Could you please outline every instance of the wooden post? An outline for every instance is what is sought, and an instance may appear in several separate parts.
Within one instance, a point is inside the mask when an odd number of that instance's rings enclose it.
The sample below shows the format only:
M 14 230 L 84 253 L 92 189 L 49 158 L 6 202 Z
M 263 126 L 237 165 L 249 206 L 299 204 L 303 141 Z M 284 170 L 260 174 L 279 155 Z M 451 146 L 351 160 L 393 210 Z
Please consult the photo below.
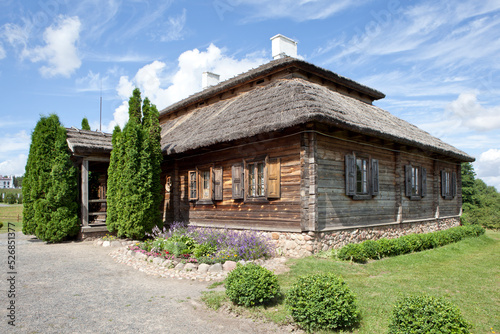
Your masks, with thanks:
M 88 197 L 88 176 L 89 162 L 85 157 L 82 161 L 81 174 L 82 179 L 81 180 L 82 189 L 81 190 L 81 208 L 82 226 L 87 227 L 89 222 L 88 209 L 89 198 Z

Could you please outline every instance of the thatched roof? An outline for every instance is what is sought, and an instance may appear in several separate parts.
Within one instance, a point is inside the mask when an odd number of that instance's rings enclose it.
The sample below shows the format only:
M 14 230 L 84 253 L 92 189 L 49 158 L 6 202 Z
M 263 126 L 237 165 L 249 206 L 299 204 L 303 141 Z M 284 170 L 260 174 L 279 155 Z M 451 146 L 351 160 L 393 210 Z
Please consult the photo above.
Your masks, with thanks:
M 331 90 L 324 86 L 300 78 L 280 79 L 229 99 L 220 101 L 194 110 L 162 123 L 162 147 L 165 154 L 179 153 L 219 143 L 240 139 L 263 133 L 285 129 L 293 126 L 315 121 L 332 125 L 337 127 L 415 147 L 463 161 L 475 161 L 472 157 L 411 124 L 396 117 L 383 109 Z M 178 108 L 188 102 L 182 101 L 175 105 L 161 111 L 165 114 Z
M 359 92 L 368 96 L 373 100 L 377 100 L 386 97 L 383 93 L 372 88 L 360 84 L 348 78 L 342 76 L 335 73 L 312 64 L 295 58 L 287 57 L 274 60 L 232 78 L 224 81 L 214 86 L 194 94 L 185 99 L 171 105 L 160 111 L 160 117 L 169 113 L 186 107 L 226 91 L 253 80 L 290 68 L 300 69 L 310 73 L 313 73 L 325 79 L 333 82 L 345 87 Z
M 112 148 L 112 134 L 95 131 L 84 130 L 73 128 L 67 128 L 67 142 L 71 152 L 77 155 L 85 155 L 91 153 L 110 153 Z

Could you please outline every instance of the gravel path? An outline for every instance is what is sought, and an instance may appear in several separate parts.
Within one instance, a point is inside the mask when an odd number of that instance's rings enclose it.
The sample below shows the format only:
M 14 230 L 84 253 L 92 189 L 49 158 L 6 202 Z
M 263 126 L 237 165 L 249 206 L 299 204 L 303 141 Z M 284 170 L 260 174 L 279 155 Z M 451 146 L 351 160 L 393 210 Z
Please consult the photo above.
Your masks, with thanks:
M 168 279 L 147 275 L 130 267 L 115 262 L 108 254 L 110 250 L 102 247 L 94 247 L 91 242 L 75 242 L 51 245 L 16 232 L 15 299 L 8 297 L 10 271 L 7 264 L 7 234 L 0 234 L 0 270 L 1 274 L 0 293 L 0 333 L 191 333 L 259 333 L 282 332 L 276 325 L 259 323 L 248 319 L 232 317 L 206 310 L 199 300 L 201 293 L 210 283 Z M 11 300 L 15 301 L 15 327 L 8 325 L 8 307 Z

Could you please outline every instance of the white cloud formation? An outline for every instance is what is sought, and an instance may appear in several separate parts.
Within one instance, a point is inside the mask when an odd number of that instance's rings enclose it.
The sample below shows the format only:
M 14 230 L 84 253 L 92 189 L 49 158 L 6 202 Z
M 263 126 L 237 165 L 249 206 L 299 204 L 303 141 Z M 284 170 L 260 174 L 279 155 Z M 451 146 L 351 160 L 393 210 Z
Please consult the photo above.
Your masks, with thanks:
M 27 156 L 24 154 L 20 154 L 18 155 L 13 157 L 7 160 L 0 162 L 0 175 L 11 175 L 22 176 L 25 172 L 25 168 L 27 160 Z
M 187 12 L 185 8 L 180 15 L 173 17 L 169 17 L 166 23 L 165 34 L 159 38 L 163 42 L 167 42 L 171 41 L 182 40 L 184 35 L 184 29 L 186 22 Z
M 14 134 L 10 133 L 3 133 L 1 138 L 0 136 L 0 141 L 3 145 L 0 145 L 0 159 L 5 159 L 9 157 L 14 152 L 22 150 L 28 150 L 31 139 L 24 129 Z
M 81 61 L 79 57 L 76 44 L 78 43 L 81 28 L 81 24 L 78 17 L 72 17 L 58 16 L 56 23 L 45 30 L 43 38 L 46 45 L 24 50 L 23 56 L 29 59 L 33 62 L 44 62 L 48 63 L 40 68 L 41 74 L 45 77 L 52 77 L 60 75 L 68 78 L 73 72 L 81 66 Z
M 87 75 L 87 76 L 76 79 L 75 83 L 77 91 L 82 92 L 87 92 L 92 91 L 97 92 L 102 89 L 106 90 L 109 86 L 109 76 L 103 76 L 99 73 L 95 73 L 90 70 Z
M 139 69 L 132 79 L 126 76 L 122 76 L 117 87 L 118 96 L 123 100 L 122 104 L 115 109 L 113 121 L 106 127 L 106 131 L 111 131 L 117 123 L 122 128 L 128 119 L 128 100 L 135 86 L 140 88 L 143 97 L 148 97 L 160 110 L 196 92 L 201 90 L 201 77 L 203 72 L 208 71 L 219 74 L 222 81 L 262 64 L 268 60 L 257 53 L 245 56 L 242 60 L 224 54 L 224 50 L 212 44 L 204 51 L 194 49 L 183 52 L 178 58 L 178 63 L 176 68 L 170 71 L 166 63 L 159 61 L 155 61 Z
M 6 54 L 5 49 L 4 49 L 2 44 L 0 42 L 0 60 L 6 57 Z
M 241 6 L 245 6 L 251 9 L 246 12 L 251 14 L 244 21 L 250 21 L 283 18 L 289 18 L 298 21 L 317 20 L 327 18 L 350 7 L 357 6 L 363 3 L 364 1 L 339 0 L 335 1 L 327 0 L 277 0 L 273 1 L 263 0 L 239 0 L 235 1 L 214 1 L 213 6 L 222 21 L 224 16 Z
M 475 93 L 461 93 L 458 98 L 450 103 L 447 108 L 452 114 L 462 121 L 463 126 L 472 129 L 480 131 L 488 131 L 496 129 L 500 129 L 500 106 L 484 107 L 477 101 L 477 97 Z
M 500 149 L 489 149 L 481 154 L 477 161 L 474 164 L 475 170 L 477 174 L 477 177 L 483 180 L 489 185 L 493 185 L 498 190 L 500 190 Z

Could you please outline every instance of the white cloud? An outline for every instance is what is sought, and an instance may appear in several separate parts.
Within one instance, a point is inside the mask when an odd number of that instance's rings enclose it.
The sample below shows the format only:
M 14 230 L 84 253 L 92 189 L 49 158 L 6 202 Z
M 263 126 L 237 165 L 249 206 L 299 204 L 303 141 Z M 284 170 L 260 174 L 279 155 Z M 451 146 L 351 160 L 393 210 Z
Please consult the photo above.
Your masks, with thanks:
M 15 134 L 9 133 L 3 133 L 1 138 L 0 136 L 0 141 L 3 145 L 0 145 L 0 159 L 6 159 L 14 152 L 22 150 L 28 150 L 31 139 L 29 135 L 27 134 L 25 130 L 23 130 Z
M 447 108 L 452 114 L 462 121 L 463 126 L 472 129 L 480 131 L 488 131 L 496 129 L 500 129 L 500 106 L 495 106 L 488 108 L 483 106 L 477 101 L 477 97 L 475 93 L 461 93 L 458 98 L 450 103 Z
M 4 49 L 2 44 L 0 42 L 0 59 L 2 59 L 6 57 L 6 54 L 5 49 Z
M 182 13 L 175 17 L 169 17 L 166 23 L 166 31 L 164 35 L 159 38 L 163 42 L 167 42 L 171 41 L 182 40 L 184 35 L 184 29 L 186 22 L 186 14 L 187 12 L 185 8 Z
M 73 72 L 81 66 L 81 61 L 78 55 L 77 45 L 79 38 L 81 24 L 78 17 L 70 17 L 58 16 L 56 23 L 45 30 L 43 39 L 46 44 L 45 46 L 39 46 L 32 49 L 25 49 L 23 53 L 24 57 L 28 58 L 33 62 L 44 62 L 48 63 L 40 68 L 41 74 L 45 77 L 51 77 L 60 75 L 68 78 Z
M 7 160 L 0 162 L 0 175 L 11 175 L 22 176 L 25 172 L 25 168 L 27 160 L 27 155 L 23 154 L 19 154 L 19 155 L 13 157 Z
M 213 6 L 221 20 L 227 12 L 231 12 L 239 6 L 245 6 L 250 7 L 250 15 L 245 21 L 263 20 L 267 19 L 288 18 L 298 21 L 317 20 L 327 18 L 348 8 L 362 4 L 364 1 L 339 0 L 335 1 L 327 0 L 277 0 L 273 1 L 261 0 L 241 0 L 237 1 L 214 1 Z
M 159 61 L 155 61 L 139 69 L 132 79 L 126 76 L 122 76 L 117 87 L 118 96 L 124 101 L 115 111 L 113 120 L 106 128 L 112 130 L 115 124 L 123 126 L 128 118 L 128 107 L 127 103 L 134 87 L 139 87 L 143 97 L 148 97 L 160 110 L 196 92 L 201 90 L 201 77 L 203 72 L 208 71 L 216 73 L 220 75 L 221 80 L 225 80 L 262 64 L 268 60 L 256 53 L 246 56 L 242 59 L 238 59 L 225 55 L 223 50 L 212 44 L 204 51 L 194 49 L 183 52 L 178 58 L 176 70 L 169 71 L 166 63 Z
M 477 174 L 477 177 L 483 180 L 489 185 L 493 185 L 498 190 L 500 190 L 500 149 L 490 149 L 482 153 L 479 158 L 474 164 L 475 170 Z
M 108 85 L 109 77 L 107 76 L 102 77 L 100 73 L 95 73 L 90 70 L 87 76 L 76 79 L 75 84 L 78 92 L 85 92 L 92 91 L 97 92 L 103 89 L 107 89 Z

